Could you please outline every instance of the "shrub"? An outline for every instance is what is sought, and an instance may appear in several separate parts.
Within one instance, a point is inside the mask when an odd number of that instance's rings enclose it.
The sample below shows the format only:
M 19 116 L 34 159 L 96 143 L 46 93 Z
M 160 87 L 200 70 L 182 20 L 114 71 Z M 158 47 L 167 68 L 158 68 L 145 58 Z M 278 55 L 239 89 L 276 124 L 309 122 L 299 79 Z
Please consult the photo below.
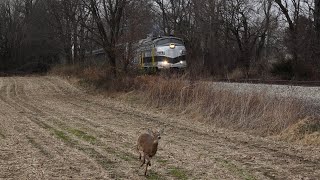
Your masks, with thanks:
M 276 76 L 281 77 L 279 78 L 289 80 L 292 79 L 294 77 L 293 64 L 291 60 L 285 60 L 283 59 L 273 64 L 271 69 L 271 73 Z

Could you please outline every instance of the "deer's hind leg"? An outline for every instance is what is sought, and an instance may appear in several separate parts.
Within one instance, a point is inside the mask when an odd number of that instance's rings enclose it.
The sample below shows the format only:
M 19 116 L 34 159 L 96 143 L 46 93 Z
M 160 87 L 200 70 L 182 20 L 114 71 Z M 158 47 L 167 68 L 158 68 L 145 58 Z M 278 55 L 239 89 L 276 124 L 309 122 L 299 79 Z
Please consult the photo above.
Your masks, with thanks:
M 147 173 L 147 170 L 148 166 L 151 166 L 150 159 L 151 158 L 147 155 L 145 155 L 146 157 L 145 158 L 147 162 L 146 164 L 145 175 L 146 177 Z
M 142 167 L 146 162 L 145 155 L 143 153 L 142 163 L 140 167 Z M 140 154 L 140 161 L 141 159 L 141 152 Z

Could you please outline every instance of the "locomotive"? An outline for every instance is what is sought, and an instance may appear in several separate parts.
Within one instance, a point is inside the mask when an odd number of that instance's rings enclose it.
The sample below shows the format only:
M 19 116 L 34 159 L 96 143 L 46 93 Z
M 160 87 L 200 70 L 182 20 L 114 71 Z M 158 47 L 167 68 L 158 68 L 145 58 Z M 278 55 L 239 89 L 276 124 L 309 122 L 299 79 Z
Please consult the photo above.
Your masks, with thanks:
M 187 67 L 186 56 L 186 48 L 182 39 L 177 37 L 172 36 L 152 37 L 150 36 L 145 39 L 143 39 L 133 45 L 132 49 L 133 51 L 133 55 L 129 65 L 129 67 L 136 69 L 136 68 L 147 69 L 147 70 L 154 69 L 158 70 L 165 69 L 184 69 Z M 86 56 L 85 56 L 88 60 L 92 60 L 96 63 L 103 62 L 105 61 L 106 57 L 105 51 L 102 49 L 98 49 L 86 52 Z M 118 44 L 116 48 L 121 49 L 124 51 L 124 56 L 128 59 L 130 59 L 128 50 L 129 46 L 127 42 L 122 44 Z
M 176 69 L 183 69 L 187 67 L 186 56 L 186 48 L 182 39 L 172 36 L 164 36 L 162 37 L 149 37 L 145 39 L 140 40 L 139 42 L 135 44 L 135 56 L 132 63 L 141 67 L 142 68 L 147 69 L 154 68 L 158 70 L 175 68 Z

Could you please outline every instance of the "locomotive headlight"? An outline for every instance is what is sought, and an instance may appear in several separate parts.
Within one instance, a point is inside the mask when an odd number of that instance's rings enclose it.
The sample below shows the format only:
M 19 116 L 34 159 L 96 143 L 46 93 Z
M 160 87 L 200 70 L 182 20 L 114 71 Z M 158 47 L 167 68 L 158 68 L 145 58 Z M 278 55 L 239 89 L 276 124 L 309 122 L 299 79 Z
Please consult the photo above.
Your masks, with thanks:
M 173 43 L 172 43 L 168 46 L 172 49 L 174 49 L 175 48 L 175 44 Z
M 168 65 L 168 61 L 166 60 L 164 60 L 163 63 L 163 65 Z

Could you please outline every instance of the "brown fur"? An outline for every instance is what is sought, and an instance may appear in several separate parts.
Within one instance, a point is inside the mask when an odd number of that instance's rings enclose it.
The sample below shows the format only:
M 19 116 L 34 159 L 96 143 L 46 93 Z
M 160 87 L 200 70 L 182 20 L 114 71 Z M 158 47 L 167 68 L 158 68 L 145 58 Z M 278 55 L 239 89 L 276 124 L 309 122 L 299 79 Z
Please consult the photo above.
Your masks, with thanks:
M 150 133 L 145 133 L 139 136 L 137 145 L 137 149 L 139 152 L 139 159 L 143 161 L 141 167 L 145 164 L 146 164 L 145 175 L 147 174 L 147 167 L 152 165 L 150 161 L 152 157 L 156 154 L 158 147 L 159 139 L 161 138 L 159 134 L 163 131 L 152 131 L 148 130 L 149 132 Z M 143 156 L 143 160 L 141 159 Z

